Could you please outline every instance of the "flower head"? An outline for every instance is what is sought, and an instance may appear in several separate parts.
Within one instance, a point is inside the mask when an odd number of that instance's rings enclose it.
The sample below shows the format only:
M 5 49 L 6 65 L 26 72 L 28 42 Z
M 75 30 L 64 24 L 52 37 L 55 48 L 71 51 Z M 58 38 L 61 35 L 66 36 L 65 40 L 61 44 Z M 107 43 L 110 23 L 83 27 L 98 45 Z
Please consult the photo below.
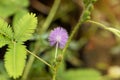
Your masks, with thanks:
M 65 29 L 61 27 L 58 27 L 56 28 L 50 32 L 49 39 L 50 45 L 53 46 L 56 44 L 58 44 L 58 47 L 62 48 L 60 49 L 64 48 L 65 45 L 68 39 L 68 35 L 66 30 Z

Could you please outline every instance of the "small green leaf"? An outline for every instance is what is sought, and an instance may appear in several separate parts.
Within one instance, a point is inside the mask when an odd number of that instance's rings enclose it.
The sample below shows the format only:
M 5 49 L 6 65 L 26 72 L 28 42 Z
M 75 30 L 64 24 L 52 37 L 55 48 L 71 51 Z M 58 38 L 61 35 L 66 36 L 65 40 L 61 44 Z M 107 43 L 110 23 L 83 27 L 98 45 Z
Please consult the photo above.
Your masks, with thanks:
M 91 69 L 80 69 L 78 70 L 70 70 L 66 72 L 65 71 L 64 78 L 63 80 L 101 80 L 101 75 L 98 71 Z
M 25 65 L 26 54 L 26 50 L 25 46 L 19 43 L 12 43 L 14 44 L 9 44 L 8 49 L 8 50 L 5 55 L 4 60 L 5 58 L 5 67 L 10 77 L 13 77 L 15 79 L 22 75 L 23 70 Z
M 35 30 L 37 25 L 37 17 L 36 19 L 35 14 L 27 14 L 25 15 L 19 20 L 17 25 L 14 26 L 14 30 L 15 34 L 14 37 L 16 41 L 25 41 L 29 39 L 32 35 L 32 34 Z
M 11 26 L 8 26 L 7 22 L 6 22 L 2 19 L 0 19 L 0 34 L 3 35 L 8 38 L 11 39 L 13 38 L 13 33 L 11 28 L 9 27 Z
M 18 5 L 22 7 L 28 7 L 29 5 L 29 0 L 14 0 L 14 4 L 15 2 L 17 6 Z
M 17 11 L 17 7 L 16 6 L 12 0 L 0 0 L 0 15 L 2 18 L 6 18 L 11 15 L 15 13 Z
M 6 18 L 16 13 L 17 11 L 22 10 L 26 7 L 30 6 L 29 5 L 29 0 L 0 0 L 0 17 L 5 18 Z
M 0 48 L 9 43 L 11 41 L 9 39 L 1 35 L 0 36 Z

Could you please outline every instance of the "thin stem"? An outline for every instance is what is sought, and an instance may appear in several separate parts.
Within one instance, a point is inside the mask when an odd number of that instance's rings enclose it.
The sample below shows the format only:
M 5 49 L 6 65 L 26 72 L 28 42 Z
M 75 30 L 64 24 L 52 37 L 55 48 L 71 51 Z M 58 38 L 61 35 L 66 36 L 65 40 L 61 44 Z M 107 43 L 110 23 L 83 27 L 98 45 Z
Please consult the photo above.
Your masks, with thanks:
M 90 20 L 86 21 L 92 23 L 100 26 L 97 27 L 100 27 L 111 32 L 117 36 L 118 37 L 120 37 L 120 30 L 110 27 L 104 25 L 98 22 Z
M 56 63 L 55 66 L 53 64 L 54 70 L 53 69 L 54 73 L 53 71 L 53 76 L 52 80 L 56 80 L 57 70 L 57 65 Z M 55 63 L 57 62 L 57 57 L 58 49 L 58 45 L 59 45 L 57 41 L 56 45 L 55 54 Z
M 44 60 L 33 53 L 28 50 L 26 51 L 31 54 L 31 55 L 35 57 L 39 60 L 44 63 L 51 68 L 52 68 L 52 66 Z
M 52 80 L 56 80 L 56 73 L 55 75 L 54 73 L 53 78 Z
M 48 28 L 52 21 L 57 11 L 60 4 L 60 1 L 62 0 L 55 0 L 49 14 L 43 25 L 41 31 L 40 29 L 40 33 L 45 32 Z
M 88 22 L 98 25 L 104 29 L 107 29 L 108 31 L 108 27 L 98 22 L 90 20 L 85 21 Z
M 57 59 L 57 55 L 58 49 L 58 41 L 56 44 L 55 56 L 55 61 Z
M 62 52 L 63 54 L 64 57 L 65 52 L 67 49 L 73 37 L 79 28 L 79 27 L 82 23 L 82 21 L 79 21 L 74 28 L 69 38 L 67 43 L 66 43 L 65 47 Z
M 56 80 L 56 72 L 57 72 L 56 68 L 55 68 L 52 80 Z
M 86 19 L 83 19 L 84 13 L 85 15 L 85 10 L 84 10 L 81 15 L 79 19 L 77 24 L 75 26 L 71 33 L 69 38 L 62 52 L 63 55 L 63 57 L 72 39 L 79 28 L 82 23 L 86 21 Z
M 35 57 L 31 55 L 30 56 L 30 57 L 28 61 L 26 67 L 25 65 L 25 69 L 22 77 L 21 80 L 26 80 L 29 72 L 30 72 L 30 69 L 33 62 L 33 60 Z

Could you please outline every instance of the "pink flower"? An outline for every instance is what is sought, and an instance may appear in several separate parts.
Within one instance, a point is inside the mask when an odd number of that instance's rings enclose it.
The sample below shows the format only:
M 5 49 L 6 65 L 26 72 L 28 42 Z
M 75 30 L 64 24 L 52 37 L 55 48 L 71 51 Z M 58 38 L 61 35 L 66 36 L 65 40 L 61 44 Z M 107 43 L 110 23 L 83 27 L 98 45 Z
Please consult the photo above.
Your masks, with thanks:
M 65 45 L 68 39 L 68 35 L 66 30 L 65 29 L 61 27 L 58 27 L 56 28 L 50 32 L 49 39 L 50 45 L 53 46 L 56 44 L 58 44 L 58 47 L 62 48 L 60 49 L 64 48 Z

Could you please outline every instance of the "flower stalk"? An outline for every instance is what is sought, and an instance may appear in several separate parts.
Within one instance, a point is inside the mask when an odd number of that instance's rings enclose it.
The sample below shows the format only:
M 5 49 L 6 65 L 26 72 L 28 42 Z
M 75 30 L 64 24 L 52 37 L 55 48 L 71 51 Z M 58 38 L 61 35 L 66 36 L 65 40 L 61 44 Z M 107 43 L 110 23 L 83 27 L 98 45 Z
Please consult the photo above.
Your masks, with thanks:
M 55 62 L 57 58 L 58 46 L 58 41 L 56 44 L 55 56 Z

